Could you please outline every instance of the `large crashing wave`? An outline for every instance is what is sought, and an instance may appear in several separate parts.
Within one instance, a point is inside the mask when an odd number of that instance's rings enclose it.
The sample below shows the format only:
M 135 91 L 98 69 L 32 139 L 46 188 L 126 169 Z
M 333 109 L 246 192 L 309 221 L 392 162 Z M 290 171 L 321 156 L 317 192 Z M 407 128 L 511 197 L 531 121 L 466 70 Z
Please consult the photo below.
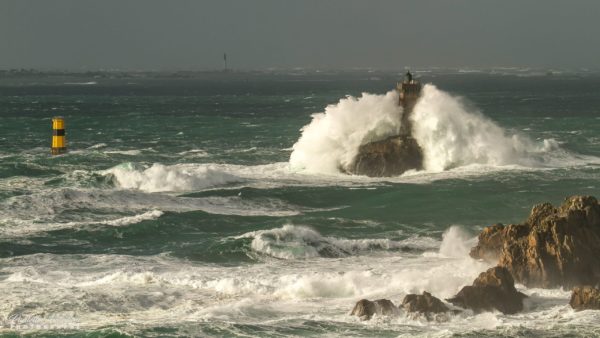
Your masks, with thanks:
M 552 139 L 544 140 L 541 144 L 536 144 L 527 137 L 518 135 L 507 135 L 505 131 L 492 121 L 476 111 L 466 109 L 459 99 L 455 98 L 431 85 L 426 85 L 422 96 L 415 107 L 412 116 L 413 122 L 413 135 L 424 151 L 424 167 L 429 171 L 440 171 L 471 164 L 482 164 L 497 166 L 515 164 L 532 166 L 536 164 L 538 155 L 558 147 L 556 142 Z
M 412 113 L 413 135 L 424 151 L 424 168 L 428 171 L 437 172 L 472 164 L 498 166 L 515 164 L 531 166 L 537 164 L 539 156 L 557 147 L 557 143 L 550 139 L 538 144 L 523 136 L 515 135 L 507 135 L 506 131 L 478 112 L 467 108 L 460 100 L 438 89 L 433 84 L 424 85 L 422 95 Z M 302 128 L 302 135 L 293 147 L 290 162 L 292 169 L 324 173 L 338 173 L 339 169 L 351 163 L 361 145 L 397 134 L 400 129 L 400 119 L 403 110 L 398 104 L 398 93 L 393 90 L 384 95 L 363 94 L 360 98 L 348 97 L 341 100 L 338 104 L 328 106 L 323 113 L 314 114 L 311 123 Z
M 384 95 L 377 95 L 365 93 L 359 98 L 349 96 L 335 105 L 328 105 L 324 113 L 314 114 L 312 122 L 302 128 L 302 135 L 298 142 L 294 145 L 290 160 L 292 168 L 319 173 L 339 173 L 339 167 L 350 164 L 357 153 L 360 145 L 369 142 L 379 140 L 399 132 L 402 109 L 398 104 L 398 94 L 393 90 Z

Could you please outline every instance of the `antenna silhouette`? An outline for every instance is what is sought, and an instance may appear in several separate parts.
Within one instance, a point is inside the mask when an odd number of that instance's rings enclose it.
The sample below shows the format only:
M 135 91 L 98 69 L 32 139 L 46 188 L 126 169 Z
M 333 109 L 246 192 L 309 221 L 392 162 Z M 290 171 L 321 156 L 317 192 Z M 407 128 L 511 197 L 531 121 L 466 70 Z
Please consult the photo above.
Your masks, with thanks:
M 224 66 L 224 70 L 226 71 L 228 70 L 227 63 L 227 57 L 226 53 L 223 54 Z

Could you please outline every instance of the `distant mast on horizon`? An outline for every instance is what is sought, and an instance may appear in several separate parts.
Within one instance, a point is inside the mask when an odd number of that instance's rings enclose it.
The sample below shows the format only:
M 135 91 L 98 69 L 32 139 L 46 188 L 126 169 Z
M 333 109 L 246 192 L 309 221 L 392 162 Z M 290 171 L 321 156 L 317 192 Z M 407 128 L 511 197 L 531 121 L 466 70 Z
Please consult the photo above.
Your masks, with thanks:
M 226 53 L 223 54 L 224 66 L 224 71 L 227 72 L 228 70 L 227 61 L 227 57 Z

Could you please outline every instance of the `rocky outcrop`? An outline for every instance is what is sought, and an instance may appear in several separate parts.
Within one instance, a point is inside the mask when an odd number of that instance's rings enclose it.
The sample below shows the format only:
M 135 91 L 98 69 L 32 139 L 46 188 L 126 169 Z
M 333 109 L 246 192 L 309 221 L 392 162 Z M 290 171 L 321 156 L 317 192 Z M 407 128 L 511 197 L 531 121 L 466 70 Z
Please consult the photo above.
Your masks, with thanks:
M 371 142 L 360 146 L 357 154 L 350 165 L 345 166 L 339 169 L 345 173 L 378 177 L 398 176 L 409 170 L 419 170 L 423 168 L 423 151 L 417 142 L 412 136 L 412 122 L 411 118 L 412 112 L 419 99 L 422 87 L 420 83 L 412 78 L 412 75 L 408 72 L 404 81 L 398 84 L 397 89 L 399 93 L 399 99 L 398 103 L 402 108 L 403 112 L 401 113 L 399 134 L 380 141 Z
M 498 224 L 484 229 L 479 236 L 479 242 L 471 251 L 471 256 L 478 259 L 497 260 L 499 266 L 506 267 L 517 281 L 531 287 L 571 287 L 579 285 L 594 285 L 600 281 L 600 205 L 594 196 L 574 196 L 566 199 L 560 207 L 556 208 L 547 203 L 534 206 L 529 217 L 524 223 L 505 226 Z
M 572 308 L 578 311 L 591 309 L 596 310 L 600 310 L 600 289 L 594 287 L 588 286 L 584 286 L 580 287 L 575 287 L 572 292 L 572 294 L 569 305 L 570 304 Z
M 404 310 L 411 313 L 421 313 L 426 314 L 437 313 L 441 313 L 449 311 L 449 308 L 439 299 L 426 292 L 421 295 L 413 294 L 406 295 L 402 303 Z
M 373 301 L 370 301 L 366 299 L 361 299 L 363 300 L 358 301 L 352 310 L 351 315 L 358 316 L 362 320 L 367 320 L 371 319 L 373 315 L 377 314 L 379 316 L 390 316 L 399 314 L 399 309 L 389 300 L 385 299 L 381 299 Z
M 505 268 L 496 266 L 482 273 L 477 277 L 471 286 L 467 286 L 462 288 L 457 295 L 447 301 L 457 306 L 465 308 L 471 309 L 476 313 L 497 310 L 506 314 L 511 314 L 521 311 L 523 307 L 522 301 L 526 296 L 515 289 L 514 285 L 514 281 L 509 271 Z
M 346 168 L 341 168 L 347 173 L 377 177 L 397 176 L 411 169 L 420 170 L 423 166 L 423 154 L 422 150 L 415 139 L 409 135 L 400 135 L 388 138 L 384 140 L 373 142 L 360 146 L 358 153 L 353 162 Z

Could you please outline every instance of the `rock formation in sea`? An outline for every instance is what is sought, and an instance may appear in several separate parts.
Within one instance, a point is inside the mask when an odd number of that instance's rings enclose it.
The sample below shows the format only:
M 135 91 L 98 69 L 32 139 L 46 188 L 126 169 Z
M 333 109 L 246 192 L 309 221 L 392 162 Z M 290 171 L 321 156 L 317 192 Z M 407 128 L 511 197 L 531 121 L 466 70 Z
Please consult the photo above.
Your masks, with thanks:
M 426 292 L 421 295 L 415 294 L 410 294 L 406 295 L 402 302 L 402 306 L 406 312 L 411 313 L 417 313 L 424 314 L 429 320 L 432 314 L 444 313 L 449 311 L 449 308 L 439 299 Z
M 580 287 L 576 287 L 573 289 L 571 298 L 569 303 L 573 309 L 577 310 L 577 311 L 593 309 L 594 310 L 600 310 L 600 291 L 597 287 L 587 286 Z
M 428 320 L 439 319 L 436 315 L 448 312 L 450 309 L 439 299 L 424 291 L 422 295 L 412 294 L 406 295 L 402 303 L 402 307 L 396 307 L 390 300 L 384 299 L 380 299 L 373 301 L 363 299 L 357 302 L 350 314 L 358 317 L 362 320 L 370 320 L 375 314 L 379 316 L 397 316 L 402 308 L 407 314 L 422 315 Z
M 423 157 L 421 149 L 415 139 L 409 135 L 398 135 L 379 141 L 373 142 L 360 146 L 359 151 L 353 162 L 345 171 L 356 174 L 366 175 L 372 177 L 388 177 L 402 174 L 406 171 L 414 169 L 418 170 L 422 169 Z
M 471 286 L 466 286 L 461 289 L 455 297 L 446 300 L 454 305 L 472 310 L 476 313 L 497 310 L 506 314 L 512 314 L 521 311 L 523 307 L 522 299 L 527 297 L 515 289 L 514 285 L 514 281 L 509 271 L 505 268 L 497 266 L 489 269 L 478 276 Z
M 534 206 L 529 217 L 524 223 L 505 226 L 497 224 L 485 229 L 480 233 L 478 244 L 471 251 L 471 256 L 475 258 L 497 261 L 499 266 L 504 267 L 511 273 L 515 280 L 529 287 L 542 287 L 546 288 L 561 287 L 571 287 L 583 285 L 595 285 L 600 282 L 600 205 L 595 197 L 589 196 L 573 196 L 566 199 L 560 207 L 555 207 L 548 203 L 541 204 Z
M 359 317 L 362 320 L 367 320 L 371 319 L 373 315 L 377 314 L 379 316 L 391 316 L 399 314 L 399 310 L 390 300 L 384 299 L 379 299 L 374 301 L 370 301 L 366 299 L 361 299 L 363 300 L 358 301 L 352 310 L 351 315 Z
M 343 172 L 374 177 L 387 177 L 400 175 L 409 170 L 420 170 L 423 166 L 423 151 L 412 135 L 412 131 L 410 115 L 421 93 L 421 87 L 420 83 L 412 78 L 412 74 L 407 72 L 405 79 L 397 88 L 400 93 L 399 105 L 403 106 L 403 111 L 401 119 L 401 127 L 399 135 L 392 136 L 386 139 L 365 144 L 360 147 L 356 156 L 352 162 L 347 167 L 341 168 Z
M 558 287 L 574 287 L 570 302 L 571 307 L 577 310 L 600 310 L 600 205 L 597 199 L 591 196 L 570 196 L 558 207 L 545 203 L 534 206 L 527 220 L 522 223 L 509 225 L 495 224 L 484 229 L 479 235 L 478 244 L 471 249 L 470 255 L 475 258 L 497 263 L 498 265 L 483 272 L 475 279 L 472 285 L 463 287 L 455 296 L 446 301 L 461 308 L 470 309 L 477 313 L 496 310 L 506 314 L 512 314 L 523 310 L 523 299 L 528 297 L 514 288 L 515 280 L 529 287 L 553 288 Z M 412 294 L 405 296 L 401 306 L 405 313 L 423 315 L 429 320 L 436 314 L 447 313 L 451 310 L 440 300 L 425 291 L 422 295 Z M 374 315 L 395 315 L 400 311 L 391 301 L 384 299 L 373 301 L 363 299 L 356 304 L 351 313 L 366 321 Z

